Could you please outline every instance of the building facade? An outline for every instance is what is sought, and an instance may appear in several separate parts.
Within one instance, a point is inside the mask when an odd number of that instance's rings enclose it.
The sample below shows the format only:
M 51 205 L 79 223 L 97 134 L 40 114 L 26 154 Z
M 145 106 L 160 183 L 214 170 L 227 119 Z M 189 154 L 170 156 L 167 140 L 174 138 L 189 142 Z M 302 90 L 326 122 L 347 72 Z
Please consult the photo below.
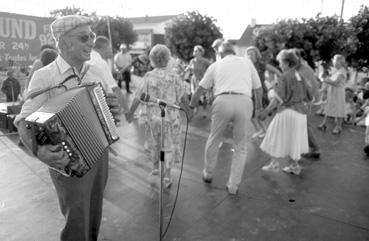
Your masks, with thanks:
M 151 16 L 128 18 L 128 20 L 132 22 L 134 29 L 138 35 L 138 39 L 131 47 L 130 53 L 134 55 L 142 53 L 146 51 L 156 44 L 165 44 L 165 37 L 164 39 L 165 31 L 165 27 L 178 15 L 167 15 L 163 16 Z

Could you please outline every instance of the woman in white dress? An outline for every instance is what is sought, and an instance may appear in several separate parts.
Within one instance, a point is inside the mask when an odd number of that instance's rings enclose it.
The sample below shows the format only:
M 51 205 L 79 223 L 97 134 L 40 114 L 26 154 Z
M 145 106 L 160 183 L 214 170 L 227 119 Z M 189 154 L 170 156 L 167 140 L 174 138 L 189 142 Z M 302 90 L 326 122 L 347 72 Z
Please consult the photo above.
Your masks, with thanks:
M 327 127 L 326 125 L 327 117 L 335 117 L 335 126 L 332 131 L 332 134 L 340 134 L 342 130 L 342 123 L 345 116 L 345 86 L 347 79 L 347 72 L 345 68 L 345 57 L 338 54 L 334 56 L 332 61 L 334 69 L 331 75 L 323 79 L 323 83 L 327 84 L 327 101 L 324 110 L 325 115 L 322 123 L 318 127 L 319 130 L 325 131 Z
M 298 162 L 301 158 L 301 154 L 308 152 L 307 119 L 307 113 L 308 109 L 306 103 L 312 100 L 311 91 L 311 85 L 299 75 L 296 69 L 299 60 L 296 54 L 293 50 L 283 50 L 278 54 L 277 59 L 283 72 L 281 77 L 278 79 L 278 83 L 275 89 L 275 97 L 261 115 L 261 119 L 265 117 L 277 107 L 277 113 L 271 122 L 268 128 L 264 139 L 260 146 L 261 149 L 272 157 L 272 161 L 261 169 L 268 171 L 279 171 L 280 167 L 279 160 L 288 158 L 290 165 L 283 168 L 283 171 L 298 175 L 302 169 Z

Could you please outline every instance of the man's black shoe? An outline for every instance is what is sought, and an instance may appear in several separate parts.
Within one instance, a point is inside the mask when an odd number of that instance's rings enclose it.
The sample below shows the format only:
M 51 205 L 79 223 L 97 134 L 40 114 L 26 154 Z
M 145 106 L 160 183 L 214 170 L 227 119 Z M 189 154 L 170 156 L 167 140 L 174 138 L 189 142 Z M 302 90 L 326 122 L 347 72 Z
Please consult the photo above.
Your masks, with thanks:
M 212 183 L 212 178 L 207 177 L 203 176 L 202 178 L 203 182 L 211 184 L 209 183 Z
M 369 156 L 369 144 L 367 145 L 365 145 L 363 149 L 363 151 L 367 154 L 365 155 Z
M 302 157 L 312 159 L 319 159 L 320 157 L 320 153 L 318 152 L 310 152 L 302 154 L 301 155 Z

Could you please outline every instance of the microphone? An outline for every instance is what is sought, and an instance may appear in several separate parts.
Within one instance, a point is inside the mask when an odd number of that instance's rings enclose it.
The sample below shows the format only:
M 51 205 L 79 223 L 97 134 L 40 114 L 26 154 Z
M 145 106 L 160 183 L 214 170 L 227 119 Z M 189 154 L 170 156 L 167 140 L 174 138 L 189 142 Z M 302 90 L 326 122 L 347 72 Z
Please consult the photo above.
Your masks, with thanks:
M 144 102 L 150 102 L 155 103 L 159 105 L 165 106 L 176 109 L 180 110 L 184 111 L 182 110 L 184 109 L 179 106 L 174 104 L 168 103 L 163 100 L 152 97 L 148 94 L 144 93 L 142 93 L 140 97 L 140 100 Z

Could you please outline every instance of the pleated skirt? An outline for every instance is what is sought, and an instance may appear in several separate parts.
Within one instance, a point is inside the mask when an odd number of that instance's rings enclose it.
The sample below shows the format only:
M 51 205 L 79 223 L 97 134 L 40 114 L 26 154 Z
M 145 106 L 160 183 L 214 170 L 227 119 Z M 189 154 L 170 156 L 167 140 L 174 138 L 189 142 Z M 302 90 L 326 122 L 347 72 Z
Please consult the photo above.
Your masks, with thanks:
M 294 160 L 298 160 L 301 158 L 301 154 L 307 153 L 309 149 L 308 145 L 307 124 L 307 116 L 291 109 L 286 109 L 277 113 L 271 122 L 267 129 L 266 134 L 260 146 L 261 149 L 268 154 L 273 157 L 280 158 L 288 157 L 288 156 Z

